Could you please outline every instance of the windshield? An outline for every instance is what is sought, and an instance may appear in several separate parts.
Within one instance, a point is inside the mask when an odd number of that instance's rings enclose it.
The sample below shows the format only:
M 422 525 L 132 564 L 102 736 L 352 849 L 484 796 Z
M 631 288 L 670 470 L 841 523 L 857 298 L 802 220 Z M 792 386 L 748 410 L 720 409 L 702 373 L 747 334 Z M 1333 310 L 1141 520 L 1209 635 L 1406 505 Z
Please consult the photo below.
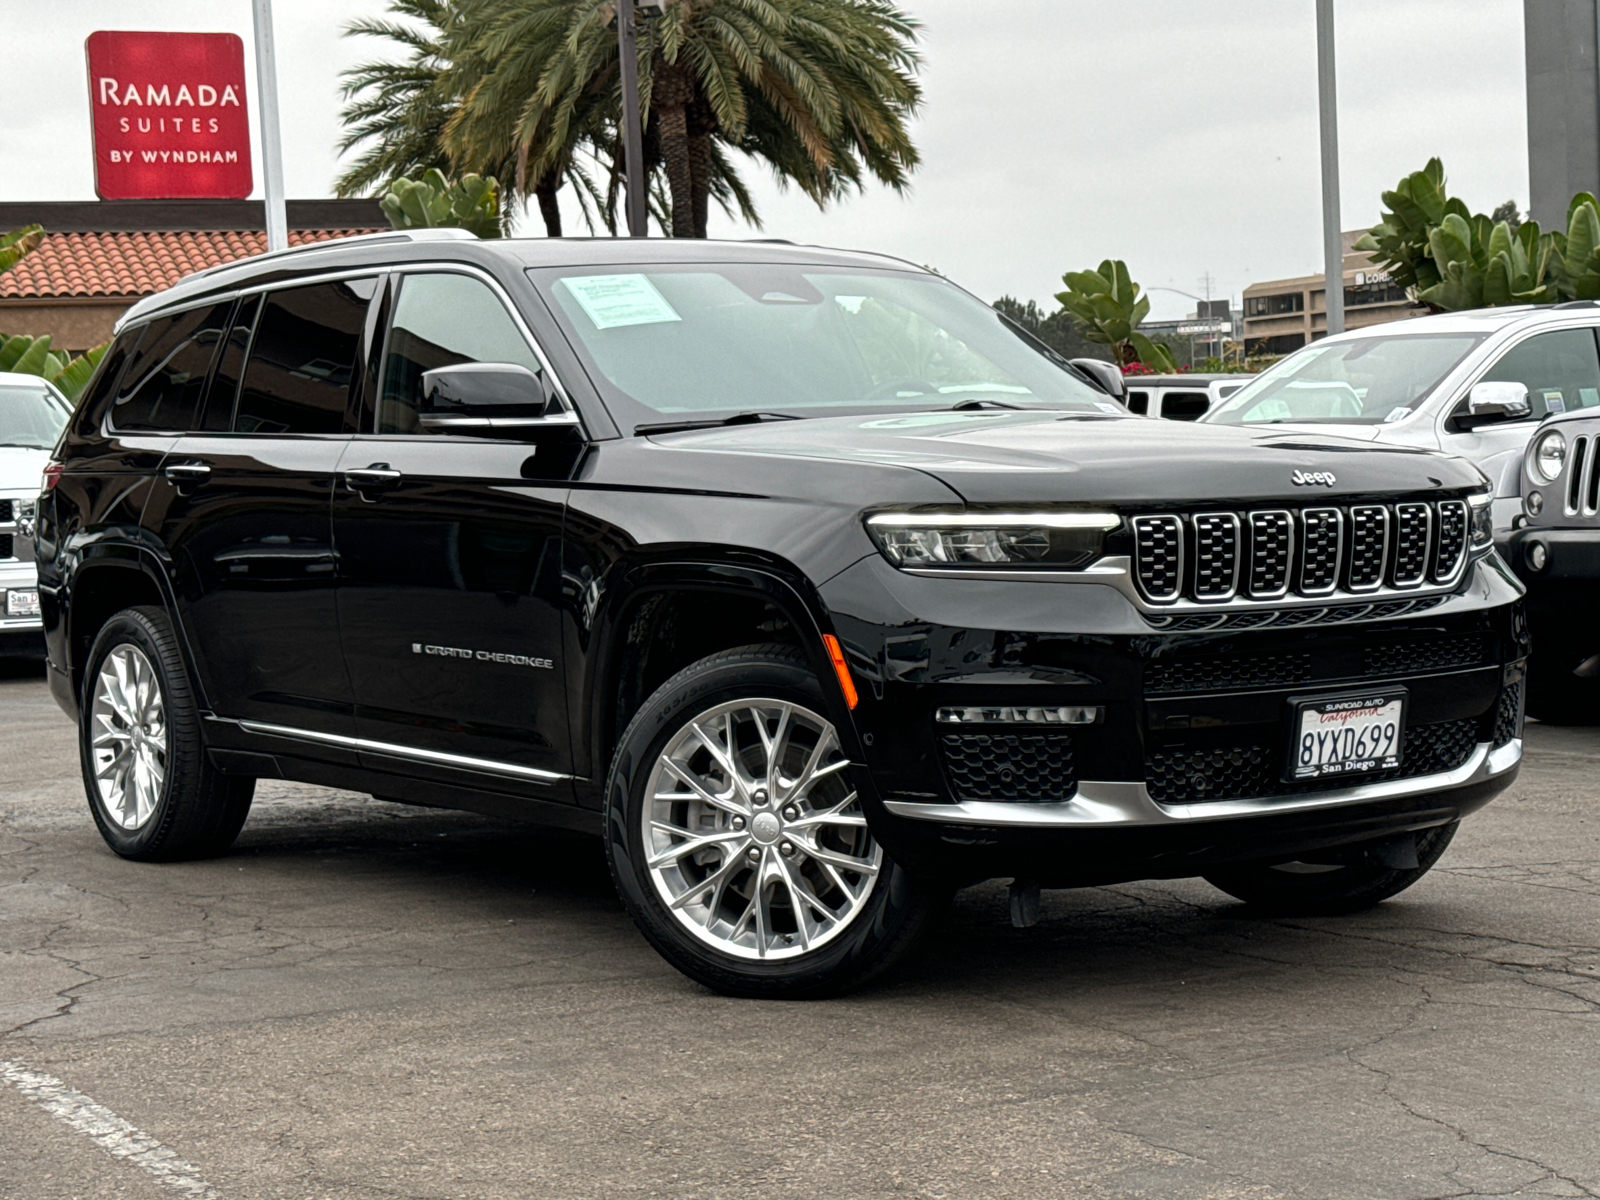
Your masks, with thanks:
M 1378 424 L 1408 417 L 1431 393 L 1438 383 L 1483 338 L 1469 333 L 1423 335 L 1388 335 L 1313 345 L 1291 355 L 1242 388 L 1203 419 L 1212 422 L 1234 424 L 1305 421 Z
M 50 388 L 42 382 L 17 384 L 0 382 L 0 447 L 21 447 L 48 450 L 53 448 L 70 415 L 70 411 Z
M 938 277 L 893 271 L 838 270 L 807 265 L 693 264 L 680 266 L 538 269 L 529 272 L 581 357 L 620 426 L 687 418 L 715 420 L 741 411 L 805 415 L 964 407 L 1063 407 L 1099 414 L 1125 411 L 983 303 Z

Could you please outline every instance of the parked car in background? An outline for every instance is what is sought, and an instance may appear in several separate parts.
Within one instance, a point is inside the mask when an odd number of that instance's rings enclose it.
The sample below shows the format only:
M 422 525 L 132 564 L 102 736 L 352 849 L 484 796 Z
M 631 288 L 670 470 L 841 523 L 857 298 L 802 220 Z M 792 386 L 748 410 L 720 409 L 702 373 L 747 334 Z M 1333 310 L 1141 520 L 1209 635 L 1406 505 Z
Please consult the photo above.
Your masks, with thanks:
M 1255 376 L 1248 374 L 1127 375 L 1124 403 L 1133 414 L 1181 421 L 1197 421 L 1220 402 L 1232 396 Z
M 45 649 L 33 549 L 33 521 L 42 472 L 71 412 L 71 404 L 56 387 L 36 375 L 0 372 L 0 657 L 21 656 L 42 657 Z
M 1501 553 L 1527 587 L 1527 608 L 1538 651 L 1530 670 L 1527 712 L 1548 723 L 1600 725 L 1600 550 L 1600 407 L 1591 407 L 1549 416 L 1529 443 L 1522 462 L 1523 511 L 1498 541 Z
M 1495 484 L 1494 525 L 1502 536 L 1522 509 L 1521 484 L 1524 451 L 1544 417 L 1600 406 L 1600 303 L 1581 301 L 1552 306 L 1518 306 L 1428 316 L 1324 338 L 1284 358 L 1212 410 L 1203 420 L 1224 425 L 1303 427 L 1381 443 L 1443 450 L 1473 460 Z

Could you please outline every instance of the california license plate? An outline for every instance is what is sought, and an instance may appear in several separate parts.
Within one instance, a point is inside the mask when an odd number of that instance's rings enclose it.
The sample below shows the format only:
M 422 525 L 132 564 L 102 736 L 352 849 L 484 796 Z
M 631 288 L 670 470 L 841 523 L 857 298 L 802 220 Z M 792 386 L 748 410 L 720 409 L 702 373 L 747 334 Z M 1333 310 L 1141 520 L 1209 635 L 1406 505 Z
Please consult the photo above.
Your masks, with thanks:
M 6 591 L 5 608 L 7 617 L 36 617 L 40 615 L 39 595 L 37 589 L 14 589 Z
M 1406 702 L 1405 690 L 1390 689 L 1291 701 L 1295 706 L 1292 719 L 1293 740 L 1284 779 L 1294 781 L 1385 771 L 1400 767 Z

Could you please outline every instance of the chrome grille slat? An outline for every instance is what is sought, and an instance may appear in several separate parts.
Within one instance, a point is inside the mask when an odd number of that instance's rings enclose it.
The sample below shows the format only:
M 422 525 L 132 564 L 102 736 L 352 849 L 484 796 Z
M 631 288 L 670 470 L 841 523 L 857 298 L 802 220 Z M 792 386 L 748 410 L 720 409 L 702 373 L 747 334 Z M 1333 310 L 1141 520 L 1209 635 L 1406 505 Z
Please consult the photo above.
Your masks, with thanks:
M 1184 582 L 1183 526 L 1175 515 L 1136 516 L 1132 523 L 1135 537 L 1136 557 L 1136 570 L 1139 586 L 1146 598 L 1154 602 L 1169 602 L 1179 598 Z
M 1280 598 L 1288 593 L 1293 553 L 1293 516 L 1288 510 L 1257 511 L 1249 514 L 1251 542 L 1248 587 L 1250 596 L 1255 599 Z
M 1402 589 L 1420 586 L 1425 581 L 1430 556 L 1430 543 L 1432 531 L 1432 513 L 1428 503 L 1412 502 L 1396 505 L 1395 550 L 1391 575 L 1391 585 Z
M 1301 511 L 1301 555 L 1297 590 L 1301 595 L 1313 597 L 1333 594 L 1338 585 L 1343 544 L 1343 514 L 1336 508 L 1310 508 Z
M 1381 587 L 1387 562 L 1389 518 L 1387 507 L 1379 505 L 1365 505 L 1351 507 L 1348 563 L 1346 588 L 1353 593 L 1374 591 Z
M 1445 583 L 1454 578 L 1467 553 L 1469 519 L 1468 506 L 1464 501 L 1441 501 L 1437 507 L 1437 521 L 1438 533 L 1435 539 L 1434 560 L 1431 576 L 1433 583 Z
M 1463 499 L 1309 506 L 1301 509 L 1144 514 L 1131 517 L 1138 596 L 1154 605 L 1175 605 L 1181 614 L 1169 619 L 1146 614 L 1151 623 L 1189 630 L 1215 622 L 1211 615 L 1181 615 L 1185 606 L 1237 605 L 1264 606 L 1277 601 L 1324 601 L 1332 607 L 1288 610 L 1266 622 L 1244 613 L 1228 613 L 1228 627 L 1246 628 L 1250 623 L 1286 625 L 1302 620 L 1320 623 L 1379 619 L 1422 602 L 1394 598 L 1396 591 L 1455 587 L 1472 557 L 1470 505 Z
M 1237 591 L 1239 578 L 1241 529 L 1239 517 L 1231 512 L 1196 514 L 1192 520 L 1195 541 L 1193 593 L 1195 599 L 1215 602 L 1231 599 Z

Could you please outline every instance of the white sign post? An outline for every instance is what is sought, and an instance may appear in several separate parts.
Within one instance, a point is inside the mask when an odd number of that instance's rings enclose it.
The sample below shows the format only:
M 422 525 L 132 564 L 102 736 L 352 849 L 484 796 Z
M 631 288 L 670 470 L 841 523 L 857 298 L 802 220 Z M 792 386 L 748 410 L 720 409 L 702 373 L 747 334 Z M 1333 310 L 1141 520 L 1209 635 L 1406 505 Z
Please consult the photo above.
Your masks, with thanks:
M 254 38 L 258 84 L 259 116 L 262 144 L 261 160 L 265 203 L 266 230 L 269 252 L 287 249 L 288 241 L 276 76 L 271 0 L 253 0 Z

